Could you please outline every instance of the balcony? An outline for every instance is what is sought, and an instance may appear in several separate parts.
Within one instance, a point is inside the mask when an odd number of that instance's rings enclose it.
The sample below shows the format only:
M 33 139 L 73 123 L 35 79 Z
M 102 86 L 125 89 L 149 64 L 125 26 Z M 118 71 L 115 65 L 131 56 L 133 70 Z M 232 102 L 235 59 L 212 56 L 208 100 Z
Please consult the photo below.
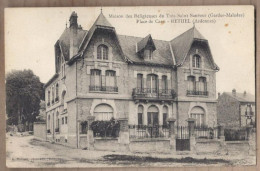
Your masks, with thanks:
M 208 91 L 197 91 L 187 90 L 187 96 L 208 96 Z
M 118 92 L 118 87 L 106 86 L 89 86 L 89 91 L 92 92 Z
M 133 91 L 132 95 L 134 100 L 138 100 L 153 101 L 173 101 L 176 96 L 176 92 L 172 89 L 173 90 L 164 89 L 160 89 L 142 88 L 134 88 Z

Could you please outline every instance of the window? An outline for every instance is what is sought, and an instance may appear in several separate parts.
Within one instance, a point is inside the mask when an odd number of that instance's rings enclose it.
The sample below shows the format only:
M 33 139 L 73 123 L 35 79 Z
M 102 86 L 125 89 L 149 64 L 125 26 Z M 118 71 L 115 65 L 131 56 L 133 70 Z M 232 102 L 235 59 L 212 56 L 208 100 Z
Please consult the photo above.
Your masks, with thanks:
M 65 118 L 65 124 L 69 123 L 68 122 L 68 118 L 66 116 Z
M 157 93 L 158 87 L 158 79 L 157 75 L 152 74 L 148 74 L 150 75 L 147 75 L 147 87 L 148 91 L 150 91 L 152 93 Z
M 195 120 L 195 126 L 199 127 L 204 126 L 205 126 L 205 118 L 204 113 L 205 113 L 203 108 L 197 106 L 193 108 L 192 107 L 191 114 L 191 118 L 194 118 Z
M 195 91 L 195 77 L 193 76 L 188 76 L 188 91 Z
M 106 73 L 106 87 L 115 87 L 116 85 L 116 72 L 111 70 L 107 70 Z
M 199 77 L 198 87 L 198 91 L 203 92 L 207 91 L 206 80 L 206 78 L 204 77 Z
M 152 58 L 152 53 L 153 53 L 152 49 L 148 49 L 150 50 L 147 50 L 148 55 L 148 59 L 151 60 Z
M 48 90 L 48 102 L 47 104 L 49 107 L 50 103 L 50 90 Z
M 162 93 L 166 93 L 167 88 L 168 90 L 167 80 L 167 76 L 163 75 L 165 76 L 162 76 L 162 81 L 161 79 L 162 85 L 162 89 L 164 92 Z
M 166 126 L 167 124 L 168 112 L 168 108 L 169 107 L 165 106 L 163 108 L 163 126 Z
M 196 68 L 200 68 L 201 66 L 200 67 L 201 63 L 201 57 L 198 55 L 194 55 L 192 59 L 192 67 Z
M 56 128 L 59 128 L 59 113 L 57 111 L 56 116 Z
M 102 44 L 103 45 L 99 45 L 97 48 L 97 59 L 102 59 L 100 60 L 104 59 L 102 60 L 108 60 L 108 47 L 107 46 Z
M 141 74 L 137 74 L 137 87 L 140 91 L 143 87 L 143 75 Z
M 111 106 L 107 104 L 101 104 L 97 106 L 96 106 L 94 110 L 95 121 L 96 120 L 110 120 L 113 116 L 113 110 Z
M 55 101 L 58 101 L 59 99 L 59 84 L 57 82 L 56 87 L 56 96 Z
M 67 103 L 65 102 L 66 92 L 67 91 L 63 91 L 62 94 L 61 105 L 63 105 L 63 109 L 64 111 L 67 110 Z
M 62 117 L 62 126 L 64 123 L 64 117 Z
M 143 107 L 144 106 L 140 105 L 138 107 L 138 125 L 143 125 Z
M 48 129 L 50 129 L 50 115 L 48 115 L 47 128 Z
M 154 105 L 153 105 L 149 107 L 147 111 L 147 121 L 148 125 L 159 125 L 159 109 Z
M 91 69 L 91 77 L 90 84 L 92 88 L 92 89 L 89 90 L 96 91 L 101 91 L 101 70 L 93 69 Z
M 52 86 L 52 103 L 54 103 L 54 97 L 55 93 L 54 90 L 54 86 Z
M 81 123 L 81 134 L 87 134 L 88 130 L 88 122 L 86 121 L 82 122 Z

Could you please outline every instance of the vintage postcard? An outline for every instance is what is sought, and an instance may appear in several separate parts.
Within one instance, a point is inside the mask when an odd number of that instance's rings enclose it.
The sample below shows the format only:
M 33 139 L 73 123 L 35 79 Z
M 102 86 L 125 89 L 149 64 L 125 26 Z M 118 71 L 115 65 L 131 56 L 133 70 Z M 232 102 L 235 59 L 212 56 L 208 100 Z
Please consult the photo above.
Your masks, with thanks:
M 257 116 L 255 102 L 255 71 L 254 10 L 253 6 L 222 6 L 162 7 L 99 7 L 77 8 L 5 8 L 6 107 L 6 167 L 16 168 L 95 167 L 156 167 L 205 166 L 236 166 L 256 164 L 256 120 Z

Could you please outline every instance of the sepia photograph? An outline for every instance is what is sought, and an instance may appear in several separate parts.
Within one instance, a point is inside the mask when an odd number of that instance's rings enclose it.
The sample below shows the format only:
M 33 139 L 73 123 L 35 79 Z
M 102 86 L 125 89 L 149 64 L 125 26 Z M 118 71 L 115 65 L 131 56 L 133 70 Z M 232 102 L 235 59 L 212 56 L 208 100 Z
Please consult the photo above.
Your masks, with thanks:
M 5 8 L 5 75 L 6 97 L 6 165 L 10 168 L 56 168 L 133 167 L 232 166 L 256 165 L 256 122 L 257 118 L 255 96 L 255 22 L 253 6 L 203 6 L 103 7 L 36 8 Z

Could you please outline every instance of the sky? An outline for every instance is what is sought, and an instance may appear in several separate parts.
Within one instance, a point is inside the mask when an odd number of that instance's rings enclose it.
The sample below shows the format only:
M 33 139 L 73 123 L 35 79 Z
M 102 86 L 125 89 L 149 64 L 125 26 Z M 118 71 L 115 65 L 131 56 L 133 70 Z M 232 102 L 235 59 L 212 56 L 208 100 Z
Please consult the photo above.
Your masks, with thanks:
M 117 34 L 140 37 L 144 37 L 151 33 L 153 39 L 165 40 L 169 41 L 192 27 L 194 19 L 211 21 L 214 23 L 195 23 L 195 26 L 199 31 L 209 42 L 211 52 L 216 63 L 220 69 L 216 74 L 216 86 L 217 92 L 230 92 L 235 88 L 238 92 L 242 92 L 246 91 L 252 94 L 255 94 L 255 70 L 254 29 L 253 6 L 221 6 L 201 7 L 197 7 L 103 7 L 102 12 L 111 24 L 115 27 Z M 40 77 L 41 82 L 45 83 L 55 74 L 55 66 L 54 45 L 64 31 L 70 15 L 74 10 L 78 15 L 78 22 L 84 29 L 89 30 L 101 11 L 99 7 L 80 8 L 11 8 L 5 9 L 5 66 L 6 73 L 15 70 L 31 69 L 36 75 Z M 157 21 L 165 20 L 165 23 L 157 23 L 154 18 L 152 23 L 140 23 L 141 21 L 150 20 L 133 17 L 139 15 L 157 15 Z M 172 19 L 190 19 L 191 23 L 171 23 Z M 226 13 L 235 14 L 243 14 L 239 17 L 221 17 L 221 15 Z M 124 16 L 124 18 L 118 18 L 110 17 L 111 15 Z M 127 14 L 132 16 L 132 18 L 125 18 Z

